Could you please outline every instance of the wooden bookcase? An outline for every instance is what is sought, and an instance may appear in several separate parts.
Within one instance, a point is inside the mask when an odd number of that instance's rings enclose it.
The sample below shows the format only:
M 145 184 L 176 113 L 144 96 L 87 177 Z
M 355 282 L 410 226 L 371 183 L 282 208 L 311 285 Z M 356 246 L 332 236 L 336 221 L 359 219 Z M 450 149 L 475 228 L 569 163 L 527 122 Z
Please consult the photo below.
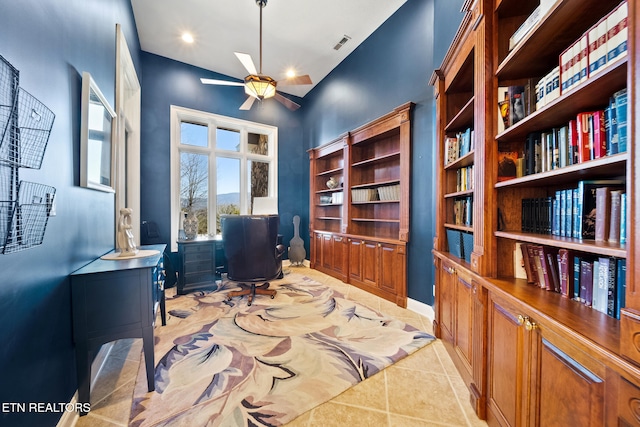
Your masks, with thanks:
M 639 260 L 635 225 L 640 218 L 636 201 L 638 197 L 636 168 L 640 152 L 635 146 L 639 108 L 636 85 L 639 77 L 639 13 L 635 1 L 628 1 L 628 56 L 567 90 L 562 95 L 498 133 L 498 88 L 526 83 L 544 77 L 558 62 L 559 55 L 585 32 L 620 4 L 620 0 L 557 0 L 517 45 L 509 51 L 509 39 L 540 3 L 536 0 L 470 0 L 464 4 L 465 18 L 442 65 L 432 76 L 437 106 L 438 208 L 433 252 L 437 268 L 434 330 L 444 343 L 469 388 L 475 411 L 491 425 L 640 425 L 636 402 L 640 402 L 640 300 L 634 284 Z M 628 151 L 540 173 L 498 181 L 498 146 L 504 144 L 522 152 L 527 134 L 565 125 L 580 112 L 603 108 L 613 93 L 626 87 L 628 92 Z M 589 179 L 621 179 L 626 181 L 627 207 L 627 241 L 624 245 L 521 231 L 523 198 L 552 196 L 558 190 L 576 187 L 579 181 Z M 619 321 L 579 302 L 528 284 L 525 279 L 516 279 L 514 255 L 518 243 L 530 243 L 595 257 L 612 257 L 626 260 L 626 304 Z M 462 229 L 474 234 L 474 246 L 469 263 L 450 253 L 446 231 L 461 228 L 450 222 L 450 202 L 461 196 L 474 198 L 473 225 Z M 445 166 L 445 138 L 467 126 L 475 130 L 475 149 L 466 157 Z M 451 191 L 451 181 L 456 169 L 474 163 L 474 189 L 461 195 Z
M 390 113 L 352 131 L 331 142 L 309 151 L 310 163 L 310 214 L 311 267 L 317 269 L 396 303 L 402 307 L 406 307 L 406 257 L 409 234 L 409 199 L 411 136 L 410 117 L 413 104 L 408 102 Z M 341 184 L 335 188 L 328 188 L 329 177 Z

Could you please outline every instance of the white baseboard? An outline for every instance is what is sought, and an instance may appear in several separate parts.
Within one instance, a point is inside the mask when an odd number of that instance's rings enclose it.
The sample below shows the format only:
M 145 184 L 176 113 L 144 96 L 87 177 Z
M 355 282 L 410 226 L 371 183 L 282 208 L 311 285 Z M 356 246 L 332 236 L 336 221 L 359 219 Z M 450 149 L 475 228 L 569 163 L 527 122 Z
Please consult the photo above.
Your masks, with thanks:
M 110 342 L 102 345 L 91 366 L 91 375 L 90 388 L 93 388 L 95 382 L 106 361 L 106 360 L 114 346 L 114 342 Z M 57 427 L 74 427 L 79 418 L 79 414 L 76 412 L 70 412 L 64 411 L 56 426 Z M 76 390 L 69 403 L 75 407 L 76 403 L 78 403 L 78 391 Z
M 407 299 L 407 309 L 417 313 L 431 320 L 432 323 L 435 318 L 435 313 L 433 307 L 429 305 L 416 300 L 411 299 Z

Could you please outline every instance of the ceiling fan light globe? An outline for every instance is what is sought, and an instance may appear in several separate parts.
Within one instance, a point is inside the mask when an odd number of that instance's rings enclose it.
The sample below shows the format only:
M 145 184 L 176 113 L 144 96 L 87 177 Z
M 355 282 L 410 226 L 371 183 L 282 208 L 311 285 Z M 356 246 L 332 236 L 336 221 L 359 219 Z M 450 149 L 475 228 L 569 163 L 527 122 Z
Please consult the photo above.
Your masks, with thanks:
M 250 75 L 245 78 L 245 93 L 250 96 L 252 96 L 260 100 L 266 99 L 270 98 L 274 96 L 276 92 L 276 82 L 268 76 Z

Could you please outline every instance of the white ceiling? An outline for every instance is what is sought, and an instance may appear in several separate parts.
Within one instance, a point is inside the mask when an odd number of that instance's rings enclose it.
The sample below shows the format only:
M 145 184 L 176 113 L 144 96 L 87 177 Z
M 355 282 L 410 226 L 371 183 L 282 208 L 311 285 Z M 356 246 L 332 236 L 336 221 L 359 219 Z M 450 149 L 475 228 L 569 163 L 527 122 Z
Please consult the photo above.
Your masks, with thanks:
M 283 79 L 287 70 L 294 67 L 299 75 L 309 74 L 314 84 L 319 82 L 398 9 L 407 0 L 269 0 L 263 11 L 263 73 L 277 80 Z M 259 7 L 254 0 L 131 0 L 142 50 L 243 80 L 248 73 L 234 54 L 239 52 L 251 55 L 255 65 L 259 70 Z M 279 91 L 303 97 L 314 85 L 279 86 Z M 184 31 L 191 33 L 196 41 L 188 45 L 180 39 Z M 334 47 L 346 35 L 352 38 L 337 52 Z

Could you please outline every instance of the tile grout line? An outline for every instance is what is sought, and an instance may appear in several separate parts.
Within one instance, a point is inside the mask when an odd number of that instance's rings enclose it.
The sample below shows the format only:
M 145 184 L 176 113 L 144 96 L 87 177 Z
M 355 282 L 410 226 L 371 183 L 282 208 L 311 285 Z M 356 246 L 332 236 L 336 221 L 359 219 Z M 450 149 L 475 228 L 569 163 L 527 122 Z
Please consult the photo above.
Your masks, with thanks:
M 438 352 L 435 352 L 438 359 L 443 367 L 444 371 L 447 372 L 446 378 L 454 394 L 457 404 L 463 415 L 467 426 L 472 427 L 471 422 L 463 405 L 451 379 L 451 377 L 446 369 Z

